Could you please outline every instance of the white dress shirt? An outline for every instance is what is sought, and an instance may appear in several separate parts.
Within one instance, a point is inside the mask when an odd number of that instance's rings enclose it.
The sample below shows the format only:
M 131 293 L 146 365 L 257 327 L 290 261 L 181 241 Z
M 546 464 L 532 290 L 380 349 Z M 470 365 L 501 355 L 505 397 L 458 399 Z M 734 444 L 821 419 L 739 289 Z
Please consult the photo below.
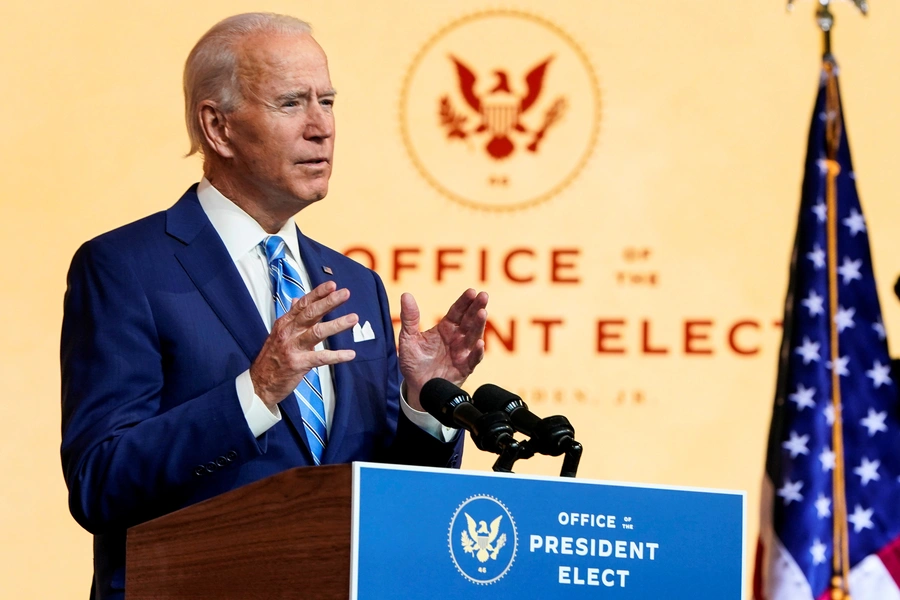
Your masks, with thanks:
M 202 208 L 220 237 L 239 272 L 269 332 L 275 320 L 272 286 L 265 252 L 259 245 L 269 235 L 252 217 L 218 191 L 207 179 L 203 178 L 199 184 L 197 194 Z M 249 427 L 254 436 L 258 437 L 281 420 L 281 414 L 277 406 L 270 410 L 255 393 L 248 369 L 236 378 L 237 395 Z M 299 274 L 304 287 L 308 292 L 312 287 L 300 253 L 295 223 L 291 218 L 277 234 L 286 242 L 285 259 Z M 436 438 L 449 442 L 456 434 L 458 430 L 442 426 L 431 414 L 412 409 L 401 394 L 401 409 L 412 422 Z M 330 434 L 334 411 L 335 395 L 331 368 L 319 366 L 316 370 L 319 376 L 323 395 L 327 430 Z M 314 349 L 323 350 L 326 346 L 320 342 Z

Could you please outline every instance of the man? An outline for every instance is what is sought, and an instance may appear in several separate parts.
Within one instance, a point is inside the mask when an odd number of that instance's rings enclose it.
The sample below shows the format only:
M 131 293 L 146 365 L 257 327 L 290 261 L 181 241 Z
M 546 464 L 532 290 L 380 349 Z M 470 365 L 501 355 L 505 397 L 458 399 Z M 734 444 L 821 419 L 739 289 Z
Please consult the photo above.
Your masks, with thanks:
M 62 333 L 62 459 L 73 517 L 95 535 L 93 598 L 123 598 L 125 528 L 295 466 L 370 460 L 458 467 L 463 438 L 421 411 L 418 394 L 426 381 L 439 376 L 461 384 L 483 357 L 487 294 L 465 291 L 436 328 L 420 333 L 418 307 L 410 294 L 402 295 L 399 361 L 384 287 L 376 274 L 301 234 L 292 221 L 294 214 L 326 195 L 331 172 L 334 138 L 333 92 L 325 56 L 304 23 L 282 15 L 250 14 L 228 18 L 211 29 L 190 53 L 185 70 L 186 117 L 193 148 L 204 156 L 204 178 L 169 209 L 93 239 L 76 252 L 69 274 Z

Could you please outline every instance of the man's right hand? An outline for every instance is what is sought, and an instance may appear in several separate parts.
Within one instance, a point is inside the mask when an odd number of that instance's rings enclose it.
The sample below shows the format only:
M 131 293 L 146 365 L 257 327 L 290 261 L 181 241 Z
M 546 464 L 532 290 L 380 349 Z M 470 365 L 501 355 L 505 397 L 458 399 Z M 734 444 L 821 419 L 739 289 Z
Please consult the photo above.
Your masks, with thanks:
M 352 313 L 331 321 L 321 322 L 325 315 L 348 300 L 351 293 L 346 289 L 336 289 L 336 283 L 328 281 L 322 284 L 301 298 L 294 300 L 289 311 L 275 321 L 262 349 L 250 368 L 250 375 L 256 395 L 271 409 L 290 394 L 309 371 L 316 367 L 347 362 L 355 358 L 355 350 L 315 350 L 315 346 L 328 337 L 352 328 L 359 320 L 358 315 Z

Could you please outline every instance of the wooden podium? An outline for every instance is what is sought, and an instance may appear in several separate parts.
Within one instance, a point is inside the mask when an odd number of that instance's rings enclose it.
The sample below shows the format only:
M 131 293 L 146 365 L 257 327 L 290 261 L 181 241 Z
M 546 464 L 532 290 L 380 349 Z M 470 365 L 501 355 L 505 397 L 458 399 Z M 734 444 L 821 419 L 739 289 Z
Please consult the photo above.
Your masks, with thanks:
M 135 527 L 128 531 L 126 588 L 127 600 L 335 599 L 394 600 L 409 598 L 595 598 L 610 593 L 619 600 L 644 600 L 672 597 L 672 590 L 689 590 L 692 598 L 739 600 L 742 596 L 746 495 L 742 492 L 654 486 L 357 462 L 351 464 L 290 470 Z
M 345 599 L 349 597 L 350 580 L 352 465 L 334 465 L 293 469 L 131 528 L 127 535 L 126 593 L 129 600 L 220 599 Z

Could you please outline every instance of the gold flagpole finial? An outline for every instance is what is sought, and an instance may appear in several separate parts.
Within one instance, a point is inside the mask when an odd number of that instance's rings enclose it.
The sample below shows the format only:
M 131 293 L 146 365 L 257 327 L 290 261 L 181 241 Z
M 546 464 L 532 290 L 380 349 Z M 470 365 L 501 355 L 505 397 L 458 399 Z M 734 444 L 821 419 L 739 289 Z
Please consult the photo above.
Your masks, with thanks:
M 867 15 L 869 9 L 867 0 L 851 0 L 853 3 L 860 11 L 863 15 Z M 792 11 L 794 6 L 795 0 L 787 0 L 787 10 Z M 819 4 L 827 8 L 831 1 L 832 0 L 818 0 Z
M 817 23 L 823 34 L 823 55 L 826 60 L 833 60 L 831 52 L 831 32 L 834 26 L 834 16 L 829 8 L 833 0 L 817 0 L 818 6 L 815 14 Z M 868 14 L 868 0 L 850 0 L 864 16 Z M 788 12 L 792 12 L 794 7 L 795 0 L 787 0 L 787 8 Z

